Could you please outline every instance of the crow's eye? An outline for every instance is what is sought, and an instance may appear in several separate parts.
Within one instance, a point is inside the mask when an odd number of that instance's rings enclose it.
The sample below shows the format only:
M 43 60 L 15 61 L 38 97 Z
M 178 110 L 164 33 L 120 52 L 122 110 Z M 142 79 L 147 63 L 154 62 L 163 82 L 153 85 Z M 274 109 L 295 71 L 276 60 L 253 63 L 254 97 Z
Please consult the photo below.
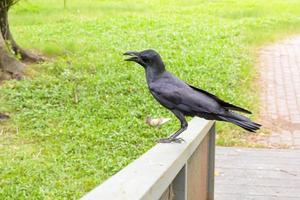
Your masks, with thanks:
M 142 56 L 142 60 L 145 62 L 148 62 L 149 61 L 148 57 Z

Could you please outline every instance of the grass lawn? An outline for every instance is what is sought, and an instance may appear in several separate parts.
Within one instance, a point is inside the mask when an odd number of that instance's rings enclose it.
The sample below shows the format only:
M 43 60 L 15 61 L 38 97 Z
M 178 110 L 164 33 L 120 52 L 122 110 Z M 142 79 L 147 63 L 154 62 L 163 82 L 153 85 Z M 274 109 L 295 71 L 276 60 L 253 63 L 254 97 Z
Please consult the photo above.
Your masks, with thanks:
M 67 8 L 63 9 L 63 0 L 23 0 L 10 11 L 10 19 L 15 38 L 24 48 L 33 49 L 54 58 L 53 61 L 28 67 L 26 80 L 20 81 L 8 81 L 0 87 L 0 110 L 11 114 L 12 119 L 6 122 L 0 122 L 0 199 L 77 199 L 102 181 L 111 176 L 154 145 L 158 138 L 165 137 L 179 128 L 179 123 L 172 114 L 160 106 L 147 91 L 143 69 L 132 63 L 124 62 L 122 53 L 128 50 L 156 49 L 162 56 L 169 70 L 186 81 L 216 94 L 226 100 L 256 112 L 258 111 L 258 88 L 253 84 L 257 75 L 253 50 L 266 42 L 270 42 L 286 35 L 300 32 L 300 0 L 280 0 L 261 1 L 256 0 L 200 1 L 168 0 L 160 1 L 110 0 L 77 0 L 67 1 Z M 222 123 L 218 123 L 218 145 L 248 145 L 239 137 L 245 133 L 242 129 Z M 145 122 L 146 116 L 157 116 L 172 117 L 171 121 L 160 128 L 149 127 Z

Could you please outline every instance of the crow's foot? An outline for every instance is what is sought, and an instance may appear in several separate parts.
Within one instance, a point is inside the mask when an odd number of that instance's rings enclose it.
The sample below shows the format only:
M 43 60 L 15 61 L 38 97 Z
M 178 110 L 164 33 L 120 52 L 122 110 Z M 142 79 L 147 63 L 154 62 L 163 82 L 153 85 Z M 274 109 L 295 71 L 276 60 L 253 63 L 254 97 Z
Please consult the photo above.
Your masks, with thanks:
M 161 138 L 163 139 L 159 139 L 158 142 L 159 143 L 181 143 L 185 141 L 181 138 Z

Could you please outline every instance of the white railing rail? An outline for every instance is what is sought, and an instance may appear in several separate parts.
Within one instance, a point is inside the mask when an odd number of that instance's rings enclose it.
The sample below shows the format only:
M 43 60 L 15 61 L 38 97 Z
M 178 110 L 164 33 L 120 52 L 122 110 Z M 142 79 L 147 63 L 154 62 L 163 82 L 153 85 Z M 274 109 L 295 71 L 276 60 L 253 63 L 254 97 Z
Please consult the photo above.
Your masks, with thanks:
M 215 130 L 214 121 L 208 121 L 198 118 L 193 118 L 190 122 L 187 130 L 180 135 L 186 141 L 182 143 L 158 144 L 126 167 L 84 196 L 81 200 L 213 200 L 214 186 L 214 170 L 215 148 Z

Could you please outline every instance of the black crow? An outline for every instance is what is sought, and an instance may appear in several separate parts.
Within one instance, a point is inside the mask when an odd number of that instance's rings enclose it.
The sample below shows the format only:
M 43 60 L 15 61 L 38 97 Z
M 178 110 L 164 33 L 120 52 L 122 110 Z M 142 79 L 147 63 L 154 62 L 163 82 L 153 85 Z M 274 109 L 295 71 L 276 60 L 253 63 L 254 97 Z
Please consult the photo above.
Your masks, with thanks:
M 148 87 L 154 98 L 162 105 L 174 113 L 175 116 L 180 120 L 181 128 L 168 138 L 161 139 L 160 142 L 166 143 L 173 142 L 180 142 L 181 138 L 177 138 L 183 131 L 187 129 L 188 124 L 184 116 L 196 116 L 210 120 L 216 120 L 230 122 L 241 127 L 247 131 L 254 132 L 259 129 L 261 125 L 253 122 L 248 118 L 231 111 L 237 111 L 251 114 L 251 112 L 247 110 L 224 101 L 212 94 L 199 88 L 193 86 L 186 83 L 167 71 L 166 71 L 165 66 L 160 56 L 156 51 L 150 49 L 139 52 L 133 51 L 129 51 L 123 54 L 125 55 L 132 56 L 124 60 L 135 62 L 142 66 L 145 70 Z

